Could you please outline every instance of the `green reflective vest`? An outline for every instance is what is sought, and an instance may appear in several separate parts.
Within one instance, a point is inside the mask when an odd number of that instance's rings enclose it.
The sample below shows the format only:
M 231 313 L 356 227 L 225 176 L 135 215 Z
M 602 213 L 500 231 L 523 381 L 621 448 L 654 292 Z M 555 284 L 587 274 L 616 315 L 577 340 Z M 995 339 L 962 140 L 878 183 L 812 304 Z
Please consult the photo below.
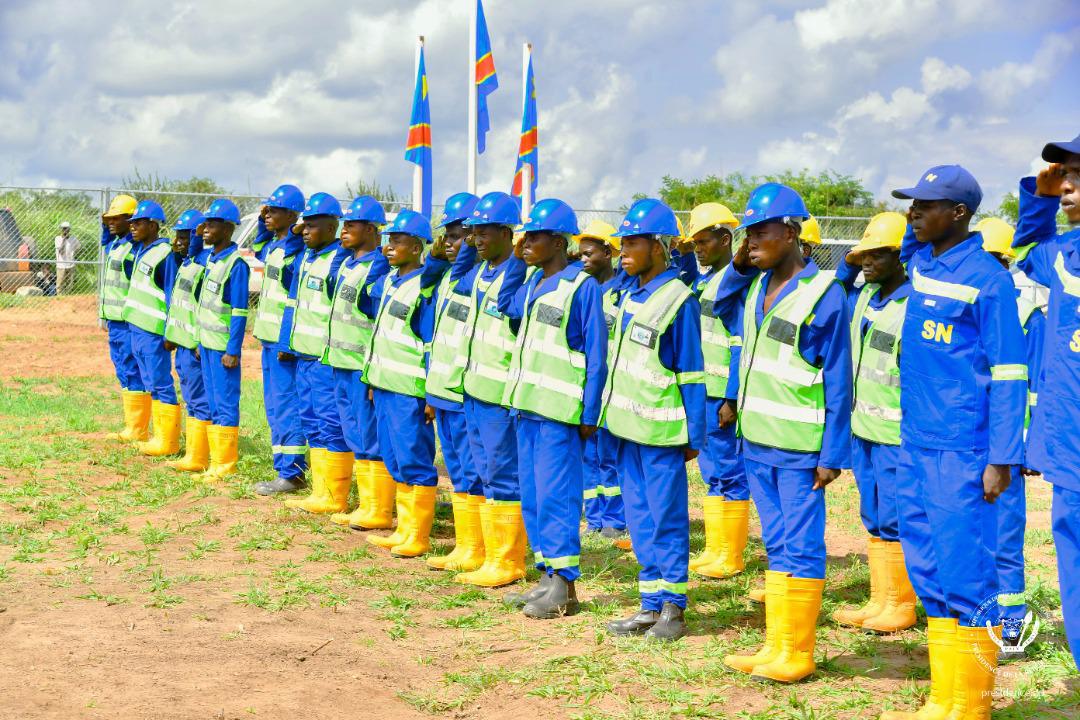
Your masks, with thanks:
M 253 331 L 254 336 L 265 343 L 276 343 L 280 340 L 282 320 L 285 308 L 290 304 L 288 293 L 289 288 L 284 284 L 284 268 L 295 260 L 296 253 L 286 255 L 285 247 L 276 247 L 266 257 L 265 265 Z M 304 252 L 301 248 L 298 252 Z
M 165 261 L 172 252 L 171 243 L 164 241 L 147 248 L 138 260 L 134 268 L 122 315 L 123 320 L 147 332 L 164 335 L 168 309 L 165 291 L 156 285 L 154 276 L 159 265 Z
M 181 347 L 193 349 L 198 345 L 198 326 L 197 317 L 198 309 L 197 290 L 205 270 L 204 266 L 192 260 L 181 265 L 175 279 L 165 332 L 165 339 Z
M 879 289 L 880 285 L 867 283 L 858 297 L 850 327 L 854 389 L 851 421 L 853 435 L 878 444 L 899 445 L 901 416 L 900 393 L 900 376 L 898 362 L 901 331 L 906 313 L 907 297 L 900 298 L 889 302 L 878 311 L 870 307 L 870 302 Z M 861 331 L 864 317 L 871 322 L 865 334 Z
M 540 297 L 528 307 L 537 285 L 532 286 L 525 295 L 525 306 L 528 310 L 523 317 L 511 363 L 502 404 L 566 424 L 580 425 L 583 405 L 586 370 L 584 353 L 571 348 L 567 342 L 566 328 L 575 294 L 589 276 L 581 270 L 572 280 L 559 279 L 554 289 Z
M 312 259 L 306 256 L 300 265 L 296 303 L 290 338 L 290 347 L 297 352 L 319 358 L 323 356 L 328 344 L 329 320 L 332 307 L 332 299 L 329 292 L 329 277 L 336 250 L 330 250 Z
M 1026 338 L 1028 331 L 1027 323 L 1035 312 L 1040 310 L 1039 306 L 1030 300 L 1022 296 L 1018 296 L 1017 301 L 1020 323 Z M 1037 392 L 1032 389 L 1038 379 L 1033 377 L 1029 377 L 1028 399 L 1025 418 L 1025 430 L 1030 426 L 1030 419 L 1032 410 L 1037 404 L 1038 399 Z
M 358 308 L 358 301 L 366 284 L 373 262 L 365 261 L 350 267 L 343 263 L 339 272 L 329 320 L 327 347 L 323 357 L 324 363 L 336 368 L 350 370 L 362 370 L 372 335 L 373 324 L 371 319 Z
M 421 296 L 425 292 L 421 288 L 421 272 L 394 287 L 391 280 L 399 275 L 396 269 L 384 278 L 383 294 L 371 339 L 371 347 L 363 373 L 365 382 L 374 387 L 401 394 L 422 398 L 425 394 L 425 380 L 424 341 L 412 331 L 411 321 L 419 306 Z
M 130 279 L 124 270 L 124 263 L 133 258 L 133 247 L 131 243 L 125 241 L 116 243 L 106 255 L 99 309 L 99 316 L 103 319 L 111 321 L 122 321 L 123 313 L 130 284 Z
M 505 278 L 505 272 L 499 273 L 490 283 L 480 278 L 489 265 L 485 260 L 478 269 L 471 294 L 470 321 L 471 330 L 467 353 L 468 363 L 464 373 L 463 386 L 466 393 L 475 398 L 493 404 L 502 404 L 511 357 L 516 343 L 508 318 L 498 310 L 498 297 Z M 479 302 L 479 291 L 485 291 L 483 302 Z
M 740 362 L 738 430 L 744 438 L 758 444 L 799 452 L 820 452 L 823 435 L 825 414 L 824 388 L 821 369 L 806 362 L 799 351 L 799 336 L 815 307 L 834 280 L 820 271 L 811 277 L 798 280 L 798 287 L 771 307 L 759 328 L 755 321 L 759 295 L 762 291 L 762 273 L 753 279 L 745 304 L 743 339 L 744 344 Z
M 723 398 L 726 393 L 730 372 L 731 348 L 739 346 L 742 338 L 731 334 L 720 319 L 714 316 L 715 299 L 721 282 L 728 272 L 731 265 L 727 265 L 708 279 L 700 293 L 702 346 L 707 396 L 711 398 Z
M 463 396 L 460 391 L 466 359 L 462 346 L 465 342 L 469 318 L 471 296 L 457 295 L 452 290 L 458 281 L 451 283 L 450 272 L 446 272 L 439 284 L 437 298 L 440 306 L 437 310 L 433 338 L 430 351 L 426 387 L 427 394 L 457 403 L 463 402 Z
M 632 300 L 629 293 L 624 296 L 614 323 L 614 352 L 608 356 L 609 373 L 604 392 L 602 418 L 609 432 L 618 437 L 646 445 L 659 446 L 682 446 L 688 444 L 688 426 L 679 383 L 702 382 L 701 373 L 678 375 L 661 363 L 659 356 L 660 338 L 673 322 L 680 308 L 692 293 L 681 280 L 674 278 L 665 283 L 641 303 Z M 624 328 L 623 318 L 628 314 L 632 315 Z
M 224 288 L 235 264 L 243 261 L 237 248 L 223 259 L 209 260 L 204 275 L 204 280 L 200 295 L 198 315 L 198 338 L 201 346 L 216 351 L 225 351 L 229 340 L 231 317 L 236 316 L 247 317 L 247 308 L 234 308 L 224 301 Z

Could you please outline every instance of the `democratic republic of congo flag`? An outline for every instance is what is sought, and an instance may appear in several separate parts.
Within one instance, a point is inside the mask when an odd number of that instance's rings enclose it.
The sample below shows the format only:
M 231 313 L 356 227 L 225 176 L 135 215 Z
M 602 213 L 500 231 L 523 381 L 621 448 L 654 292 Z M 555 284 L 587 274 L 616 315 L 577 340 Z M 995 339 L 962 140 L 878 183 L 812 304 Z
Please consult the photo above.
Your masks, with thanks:
M 406 146 L 405 159 L 421 167 L 422 177 L 422 195 L 421 212 L 430 218 L 432 202 L 432 154 L 429 99 L 424 51 L 421 47 L 415 85 L 412 111 Z
M 490 121 L 487 100 L 487 96 L 498 88 L 498 81 L 493 58 L 489 35 L 481 0 L 477 0 L 477 4 L 475 72 L 475 81 L 477 89 L 477 123 L 476 132 L 477 152 L 481 154 L 486 150 L 486 135 L 490 127 Z
M 522 126 L 515 174 L 512 186 L 512 195 L 516 197 L 522 197 L 522 169 L 527 163 L 531 168 L 531 193 L 534 201 L 538 182 L 538 155 L 537 110 L 532 58 L 530 53 L 527 71 L 525 97 L 523 108 Z

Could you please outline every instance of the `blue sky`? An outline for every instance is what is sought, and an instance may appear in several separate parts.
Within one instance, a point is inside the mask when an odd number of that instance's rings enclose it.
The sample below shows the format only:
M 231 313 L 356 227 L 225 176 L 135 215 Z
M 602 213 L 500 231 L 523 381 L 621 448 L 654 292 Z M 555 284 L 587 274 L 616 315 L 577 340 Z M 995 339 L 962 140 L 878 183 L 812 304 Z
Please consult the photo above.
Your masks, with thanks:
M 688 178 L 714 173 L 833 169 L 858 176 L 881 199 L 934 164 L 960 162 L 976 173 L 991 205 L 1037 165 L 1042 143 L 1080 134 L 1080 4 L 1069 0 L 906 0 L 731 1 L 487 0 L 485 6 L 501 88 L 491 98 L 492 132 L 480 164 L 480 191 L 510 188 L 520 124 L 521 44 L 533 42 L 540 121 L 540 196 L 560 196 L 580 208 L 619 208 L 634 192 L 654 192 L 664 174 Z M 162 0 L 158 1 L 4 0 L 0 19 L 0 183 L 57 186 L 114 185 L 134 167 L 171 177 L 210 176 L 235 192 L 265 193 L 284 180 L 298 183 L 306 191 L 340 192 L 359 177 L 407 192 L 411 187 L 411 167 L 402 158 L 411 100 L 415 35 L 425 34 L 432 106 L 436 201 L 464 187 L 468 0 L 381 1 L 367 0 Z

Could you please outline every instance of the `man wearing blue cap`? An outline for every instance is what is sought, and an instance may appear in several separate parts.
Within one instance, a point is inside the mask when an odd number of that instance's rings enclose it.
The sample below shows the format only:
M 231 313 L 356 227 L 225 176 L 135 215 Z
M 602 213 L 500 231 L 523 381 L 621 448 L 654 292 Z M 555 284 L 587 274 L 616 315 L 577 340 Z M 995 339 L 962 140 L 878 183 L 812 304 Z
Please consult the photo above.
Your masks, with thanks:
M 1039 399 L 1033 408 L 1026 465 L 1041 471 L 1053 487 L 1052 527 L 1056 546 L 1060 588 L 1066 633 L 1075 662 L 1080 668 L 1080 578 L 1076 571 L 1080 564 L 1080 449 L 1074 437 L 1080 423 L 1080 374 L 1076 370 L 1080 352 L 1080 180 L 1080 135 L 1071 141 L 1049 143 L 1043 148 L 1042 158 L 1052 164 L 1037 175 L 1020 180 L 1019 199 L 1020 214 L 1015 237 L 1019 267 L 1032 278 L 1050 288 Z M 1056 214 L 1063 211 L 1071 227 L 1067 232 L 1058 235 Z
M 248 314 L 249 266 L 242 258 L 232 236 L 240 221 L 240 211 L 232 201 L 224 198 L 213 201 L 205 215 L 203 227 L 203 241 L 212 251 L 208 259 L 199 300 L 199 351 L 203 376 L 211 411 L 211 424 L 207 429 L 210 458 L 209 469 L 199 477 L 205 481 L 219 481 L 235 472 L 238 455 L 241 354 Z
M 825 489 L 850 462 L 851 362 L 846 294 L 840 285 L 803 254 L 799 236 L 809 213 L 803 200 L 791 187 L 769 182 L 751 192 L 741 225 L 748 234 L 717 290 L 715 314 L 735 329 L 741 304 L 742 336 L 737 401 L 738 434 L 751 496 L 759 513 L 769 564 L 765 584 L 766 630 L 763 648 L 753 655 L 727 655 L 724 664 L 755 677 L 781 682 L 796 682 L 814 673 L 817 617 L 821 606 L 826 564 L 825 529 Z
M 264 407 L 269 428 L 275 477 L 272 481 L 256 483 L 255 491 L 262 495 L 296 491 L 304 486 L 307 443 L 300 420 L 299 403 L 295 385 L 296 359 L 281 340 L 282 321 L 288 301 L 289 288 L 302 260 L 304 247 L 302 236 L 295 229 L 300 212 L 304 210 L 305 200 L 303 193 L 294 185 L 282 184 L 268 197 L 260 210 L 255 245 L 257 257 L 265 264 L 253 332 L 262 345 L 261 362 L 263 385 Z
M 148 442 L 138 443 L 140 453 L 153 456 L 171 455 L 178 452 L 181 414 L 172 376 L 171 356 L 165 345 L 164 338 L 168 307 L 177 267 L 170 241 L 159 236 L 160 226 L 165 223 L 165 212 L 156 201 L 142 200 L 131 217 L 134 268 L 122 318 L 128 323 L 132 350 L 144 385 L 150 393 L 153 436 Z
M 996 512 L 993 503 L 1009 484 L 1012 466 L 1023 463 L 1023 430 L 1027 385 L 1025 347 L 1011 276 L 983 247 L 983 237 L 968 226 L 983 197 L 975 177 L 959 165 L 935 166 L 924 173 L 916 186 L 893 191 L 893 197 L 912 200 L 908 213 L 909 230 L 900 256 L 907 264 L 912 287 L 901 335 L 901 435 L 898 496 L 900 538 L 910 579 L 927 613 L 931 687 L 926 706 L 916 714 L 887 712 L 882 718 L 931 717 L 987 717 L 992 699 L 999 638 Z

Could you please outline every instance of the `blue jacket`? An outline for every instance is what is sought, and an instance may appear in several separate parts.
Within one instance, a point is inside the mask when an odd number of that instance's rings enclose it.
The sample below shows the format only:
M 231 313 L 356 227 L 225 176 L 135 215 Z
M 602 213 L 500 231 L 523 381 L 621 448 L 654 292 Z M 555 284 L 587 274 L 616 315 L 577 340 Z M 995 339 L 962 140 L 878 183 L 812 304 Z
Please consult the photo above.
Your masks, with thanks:
M 1045 325 L 1045 338 L 1038 381 L 1038 402 L 1033 411 L 1029 433 L 1027 465 L 1041 471 L 1049 482 L 1080 493 L 1080 448 L 1075 439 L 1076 428 L 1080 428 L 1080 227 L 1058 235 L 1056 220 L 1060 198 L 1036 196 L 1035 177 L 1021 179 L 1019 191 L 1019 220 L 1014 241 L 1019 255 L 1018 266 L 1034 280 L 1049 287 L 1050 293 Z
M 228 278 L 226 278 L 222 293 L 223 302 L 234 309 L 230 321 L 229 339 L 224 353 L 240 357 L 246 328 L 249 294 L 250 266 L 242 259 L 235 263 Z M 211 250 L 207 263 L 208 272 L 211 263 L 223 261 L 232 253 L 240 251 L 236 243 L 230 243 L 227 247 L 216 253 Z
M 977 232 L 936 258 L 931 245 L 919 243 L 909 227 L 902 246 L 901 259 L 907 263 L 912 289 L 901 337 L 901 443 L 936 450 L 988 452 L 989 464 L 1017 465 L 1023 463 L 1023 430 L 1027 390 L 1027 371 L 1024 340 L 1018 317 L 1015 287 L 1010 275 L 983 247 L 983 236 Z
M 727 400 L 736 401 L 738 396 L 739 378 L 738 372 L 742 348 L 740 335 L 742 328 L 742 305 L 737 305 L 730 311 L 728 320 L 721 319 L 725 328 L 732 337 L 732 344 L 730 348 L 730 359 L 728 371 L 728 380 L 723 399 Z M 692 289 L 704 308 L 707 303 L 712 303 L 715 308 L 716 298 L 702 298 L 701 294 L 706 284 L 715 276 L 716 272 L 709 269 L 706 273 L 700 274 L 692 286 Z
M 674 269 L 678 272 L 679 279 L 690 288 L 694 288 L 696 282 L 700 274 L 700 270 L 697 261 L 696 255 L 692 252 L 684 254 L 676 249 L 672 249 L 670 267 Z

